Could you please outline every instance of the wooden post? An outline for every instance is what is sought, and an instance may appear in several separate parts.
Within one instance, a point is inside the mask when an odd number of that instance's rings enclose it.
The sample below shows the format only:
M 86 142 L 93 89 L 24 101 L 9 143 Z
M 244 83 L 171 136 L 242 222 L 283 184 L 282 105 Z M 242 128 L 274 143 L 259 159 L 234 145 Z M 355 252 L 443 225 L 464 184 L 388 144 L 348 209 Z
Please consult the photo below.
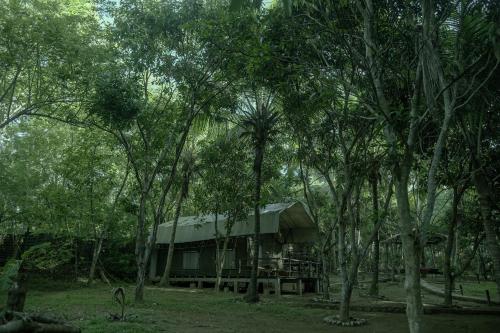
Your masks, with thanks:
M 385 271 L 388 272 L 389 270 L 389 244 L 387 241 L 385 244 Z
M 203 287 L 203 281 L 202 280 L 198 280 L 197 284 L 197 288 L 200 289 L 204 288 Z
M 238 294 L 239 290 L 239 284 L 236 280 L 233 284 L 233 292 L 236 294 Z
M 486 296 L 488 305 L 491 305 L 491 300 L 489 290 L 484 291 L 486 292 Z
M 277 296 L 281 296 L 281 284 L 280 277 L 278 276 L 275 281 L 275 295 Z
M 464 287 L 460 284 L 459 286 L 460 292 L 462 296 L 464 295 L 463 288 Z
M 301 296 L 302 296 L 302 279 L 298 279 L 297 281 L 298 295 Z
M 270 294 L 269 283 L 267 282 L 263 282 L 263 294 L 267 296 Z
M 150 258 L 149 275 L 149 279 L 150 281 L 154 281 L 156 277 L 157 271 L 157 253 L 158 251 L 156 247 L 155 246 L 152 250 Z

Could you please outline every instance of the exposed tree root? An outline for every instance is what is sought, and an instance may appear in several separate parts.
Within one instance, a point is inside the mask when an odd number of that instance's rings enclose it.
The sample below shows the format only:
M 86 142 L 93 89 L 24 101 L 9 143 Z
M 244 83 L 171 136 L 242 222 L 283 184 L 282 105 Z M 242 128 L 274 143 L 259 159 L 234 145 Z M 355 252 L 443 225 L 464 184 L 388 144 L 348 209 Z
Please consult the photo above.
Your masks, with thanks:
M 58 320 L 40 315 L 36 314 L 31 315 L 23 312 L 5 311 L 0 313 L 0 333 L 16 333 L 20 332 L 31 333 L 77 333 L 81 332 L 80 328 L 68 325 Z

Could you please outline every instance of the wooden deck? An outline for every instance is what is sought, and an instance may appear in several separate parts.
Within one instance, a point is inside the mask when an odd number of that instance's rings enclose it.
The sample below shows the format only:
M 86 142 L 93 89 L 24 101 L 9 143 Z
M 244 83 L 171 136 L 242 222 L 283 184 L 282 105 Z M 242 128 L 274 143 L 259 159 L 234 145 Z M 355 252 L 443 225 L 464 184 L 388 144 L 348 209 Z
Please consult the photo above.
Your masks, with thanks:
M 309 292 L 310 291 L 318 293 L 320 290 L 319 279 L 315 278 L 307 278 L 283 277 L 276 276 L 274 277 L 258 278 L 259 289 L 262 289 L 262 293 L 267 294 L 272 293 L 279 297 L 284 292 L 289 292 L 301 295 L 305 292 Z M 216 285 L 216 278 L 212 277 L 173 277 L 169 279 L 172 284 L 181 283 L 188 283 L 191 288 L 204 288 L 206 284 Z M 246 288 L 250 282 L 250 278 L 226 278 L 221 278 L 221 283 L 227 291 L 231 290 L 235 293 L 239 293 L 241 290 Z

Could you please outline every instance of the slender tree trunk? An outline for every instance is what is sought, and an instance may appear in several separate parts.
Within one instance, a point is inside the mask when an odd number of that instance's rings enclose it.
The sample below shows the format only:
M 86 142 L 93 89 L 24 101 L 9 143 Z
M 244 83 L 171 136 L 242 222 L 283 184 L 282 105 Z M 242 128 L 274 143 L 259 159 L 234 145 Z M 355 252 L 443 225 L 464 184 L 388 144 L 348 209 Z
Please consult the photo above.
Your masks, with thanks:
M 74 247 L 75 245 L 74 254 L 75 261 L 74 264 L 75 276 L 75 280 L 78 280 L 79 268 L 79 243 L 77 238 L 75 238 L 74 241 Z
M 387 241 L 384 246 L 384 252 L 385 256 L 384 269 L 385 272 L 389 272 L 390 268 L 389 267 L 389 244 Z
M 444 264 L 443 268 L 444 282 L 444 305 L 448 306 L 452 305 L 453 278 L 452 263 L 452 254 L 454 245 L 455 231 L 456 219 L 452 218 L 449 222 L 448 226 L 447 239 L 445 250 Z
M 226 235 L 225 240 L 224 238 L 223 248 L 221 252 L 218 257 L 218 261 L 219 261 L 217 266 L 216 279 L 215 291 L 220 291 L 221 282 L 222 278 L 222 274 L 224 267 L 225 256 L 227 249 L 229 241 L 229 235 Z
M 93 255 L 90 270 L 88 283 L 92 283 L 95 277 L 95 273 L 97 264 L 101 253 L 105 235 L 110 225 L 105 225 L 104 229 L 101 233 L 97 242 L 95 243 L 93 251 Z M 110 223 L 116 210 L 117 203 L 124 189 L 129 175 L 130 169 L 130 161 L 127 161 L 126 171 L 118 191 L 114 199 L 112 207 L 109 214 L 109 218 L 108 223 Z
M 330 281 L 329 277 L 330 273 L 330 269 L 329 256 L 325 249 L 324 248 L 321 252 L 322 271 L 323 297 L 324 299 L 329 300 L 330 298 Z
M 346 222 L 341 218 L 338 224 L 339 228 L 338 239 L 338 254 L 340 270 L 341 290 L 341 300 L 339 318 L 342 321 L 348 321 L 349 317 L 350 299 L 352 291 L 352 287 L 349 280 L 347 263 L 346 242 Z
M 497 235 L 496 225 L 497 223 L 493 212 L 494 208 L 497 203 L 493 195 L 493 191 L 489 187 L 487 180 L 481 170 L 473 171 L 473 182 L 479 197 L 479 202 L 486 239 L 485 243 L 488 251 L 493 261 L 494 279 L 497 286 L 497 297 L 500 302 L 500 244 Z
M 479 273 L 484 277 L 482 278 L 486 281 L 488 281 L 488 276 L 486 266 L 482 252 L 482 250 L 480 247 L 478 252 L 479 268 Z
M 378 296 L 379 292 L 378 282 L 379 280 L 380 243 L 379 242 L 379 233 L 377 230 L 373 243 L 373 250 L 372 273 L 372 280 L 369 292 L 371 296 Z M 378 199 L 378 181 L 377 172 L 374 173 L 376 174 L 372 176 L 370 181 L 372 188 L 372 197 L 374 220 L 374 226 L 379 222 Z
M 219 243 L 220 245 L 220 240 L 218 228 L 218 203 L 217 201 L 216 207 L 215 218 L 214 222 L 215 236 L 215 241 L 216 249 L 215 247 L 216 255 L 215 265 L 216 267 L 216 276 L 215 291 L 218 292 L 219 290 L 220 283 L 219 282 L 219 274 L 218 276 L 219 270 L 219 266 L 221 262 L 220 259 L 221 254 L 220 252 L 220 248 Z
M 175 213 L 174 219 L 171 232 L 171 236 L 168 249 L 167 260 L 165 268 L 162 276 L 160 282 L 160 286 L 165 286 L 169 285 L 169 281 L 172 263 L 174 251 L 176 230 L 182 206 L 182 203 L 185 196 L 184 185 L 179 194 L 179 199 L 178 197 Z
M 102 248 L 104 236 L 102 235 L 101 235 L 94 246 L 93 254 L 90 268 L 89 279 L 89 283 L 92 283 L 95 277 L 95 273 L 97 264 Z
M 136 243 L 135 252 L 137 268 L 136 284 L 134 298 L 136 302 L 142 302 L 144 298 L 144 289 L 146 269 L 145 255 L 146 241 L 145 237 L 146 211 L 146 193 L 143 192 L 141 195 L 141 199 L 139 207 L 138 222 L 136 234 Z
M 452 210 L 447 230 L 447 240 L 445 250 L 445 254 L 443 272 L 445 281 L 444 296 L 444 305 L 448 306 L 452 306 L 452 293 L 454 289 L 454 283 L 455 275 L 453 267 L 457 267 L 453 259 L 457 257 L 456 246 L 458 240 L 457 236 L 458 232 L 457 228 L 458 218 L 458 206 L 465 189 L 460 190 L 454 185 L 453 192 Z
M 415 87 L 411 103 L 409 132 L 402 161 L 404 170 L 393 170 L 393 177 L 396 182 L 396 196 L 401 229 L 401 237 L 405 259 L 405 288 L 407 299 L 407 306 L 406 310 L 410 333 L 421 333 L 423 309 L 420 287 L 419 252 L 417 241 L 411 216 L 408 192 L 408 179 L 412 158 L 412 153 L 415 143 L 417 124 L 417 106 L 421 69 L 419 63 L 416 73 Z M 365 52 L 373 84 L 377 97 L 378 105 L 384 114 L 389 115 L 391 111 L 385 95 L 381 71 L 376 59 L 377 45 L 374 36 L 374 25 L 373 21 L 374 11 L 372 0 L 365 0 L 364 4 L 360 1 L 356 2 L 363 17 Z M 392 128 L 388 124 L 384 130 L 390 153 L 396 155 L 397 151 L 396 137 Z
M 258 290 L 258 270 L 259 258 L 260 236 L 260 202 L 261 180 L 261 170 L 264 153 L 264 147 L 256 147 L 255 152 L 254 168 L 255 178 L 254 207 L 254 219 L 255 223 L 254 228 L 254 233 L 253 252 L 251 276 L 248 291 L 246 298 L 247 302 L 251 303 L 255 303 L 259 301 Z
M 421 297 L 420 276 L 419 263 L 420 265 L 419 255 L 414 227 L 412 220 L 409 203 L 408 188 L 408 183 L 407 172 L 403 171 L 406 175 L 397 177 L 395 182 L 398 213 L 400 221 L 401 238 L 402 242 L 405 266 L 405 282 L 404 287 L 406 294 L 407 306 L 406 311 L 409 327 L 411 333 L 417 333 L 422 331 L 422 326 L 423 306 Z

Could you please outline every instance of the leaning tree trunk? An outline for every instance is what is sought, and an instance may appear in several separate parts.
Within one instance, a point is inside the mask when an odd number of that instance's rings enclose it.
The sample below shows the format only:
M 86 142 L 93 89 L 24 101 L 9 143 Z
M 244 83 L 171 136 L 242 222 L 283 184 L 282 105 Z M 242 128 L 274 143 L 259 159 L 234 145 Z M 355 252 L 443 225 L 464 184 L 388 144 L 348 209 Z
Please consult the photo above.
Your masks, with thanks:
M 102 248 L 104 235 L 100 235 L 100 236 L 95 245 L 94 248 L 91 264 L 90 268 L 89 279 L 88 283 L 92 283 L 95 277 L 95 273 L 97 264 Z
M 168 249 L 167 260 L 165 268 L 162 276 L 160 282 L 160 286 L 165 286 L 169 285 L 169 280 L 171 271 L 175 242 L 176 230 L 178 223 L 182 206 L 182 203 L 184 199 L 186 190 L 184 185 L 179 194 L 179 199 L 178 197 L 177 204 L 174 219 L 171 232 L 171 236 Z
M 372 279 L 369 293 L 372 296 L 378 296 L 379 292 L 379 288 L 378 284 L 379 280 L 379 271 L 380 251 L 379 232 L 377 231 L 374 238 L 373 245 L 373 251 L 372 274 Z M 374 217 L 374 225 L 376 226 L 379 221 L 378 198 L 378 186 L 377 173 L 371 177 L 372 193 L 373 211 Z
M 406 311 L 409 327 L 411 333 L 418 333 L 422 331 L 423 306 L 421 296 L 420 277 L 418 248 L 415 236 L 414 224 L 412 222 L 409 203 L 408 188 L 408 173 L 404 176 L 397 177 L 395 183 L 397 204 L 401 230 L 400 234 L 402 242 L 405 265 L 405 282 L 404 287 L 406 294 L 407 306 Z
M 97 264 L 101 253 L 105 235 L 108 228 L 107 224 L 104 229 L 101 233 L 98 240 L 95 244 L 94 247 L 89 276 L 88 283 L 92 283 L 95 277 L 95 273 Z M 115 212 L 118 201 L 125 187 L 129 174 L 130 169 L 130 165 L 128 162 L 126 169 L 125 176 L 124 176 L 119 189 L 114 199 L 112 207 L 108 214 L 110 222 Z
M 495 216 L 493 212 L 494 208 L 497 203 L 493 197 L 493 192 L 489 187 L 486 178 L 482 172 L 479 170 L 473 173 L 473 179 L 474 185 L 478 194 L 480 207 L 486 239 L 485 243 L 493 262 L 494 278 L 497 288 L 497 297 L 500 302 L 500 244 L 497 235 Z
M 254 303 L 259 301 L 258 290 L 258 270 L 259 256 L 260 234 L 260 202 L 261 180 L 261 171 L 264 152 L 263 147 L 256 147 L 255 152 L 254 168 L 255 178 L 254 208 L 254 219 L 255 223 L 254 228 L 254 233 L 253 252 L 251 276 L 247 294 L 246 297 L 247 302 Z

